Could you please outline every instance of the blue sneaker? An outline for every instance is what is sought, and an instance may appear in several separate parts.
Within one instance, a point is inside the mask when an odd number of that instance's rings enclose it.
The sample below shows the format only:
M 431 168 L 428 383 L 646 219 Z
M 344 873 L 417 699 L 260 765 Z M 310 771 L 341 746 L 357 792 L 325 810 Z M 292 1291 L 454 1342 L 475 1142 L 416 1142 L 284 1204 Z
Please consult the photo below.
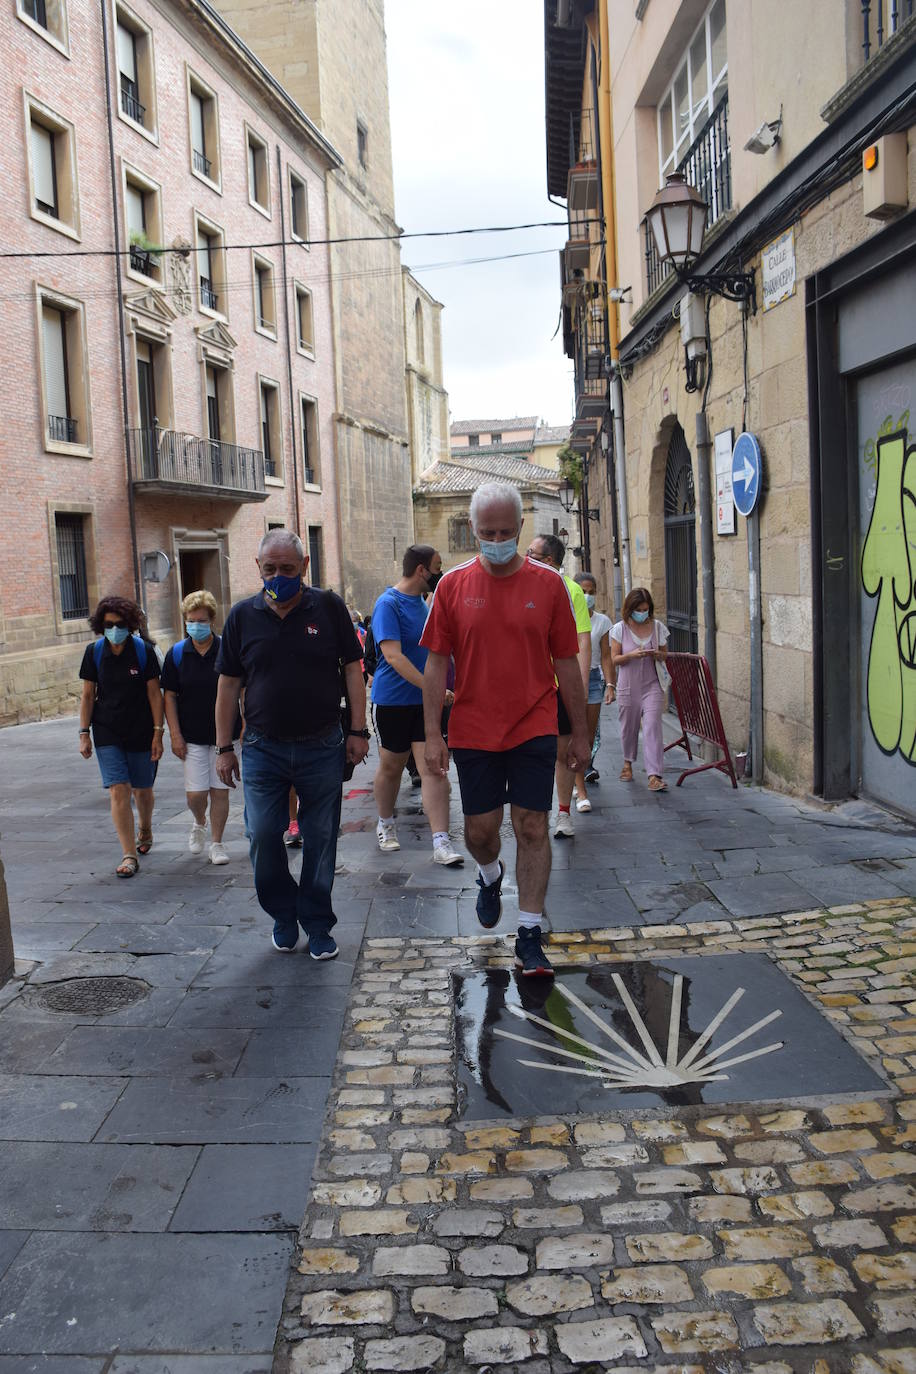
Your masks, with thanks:
M 505 874 L 505 866 L 500 859 L 500 875 L 492 884 L 485 884 L 479 873 L 476 881 L 480 890 L 476 903 L 476 911 L 479 922 L 485 929 L 491 929 L 497 925 L 502 914 L 501 891 L 501 884 Z
M 327 931 L 311 932 L 308 941 L 309 954 L 312 959 L 321 961 L 334 959 L 338 956 L 339 950 L 336 941 Z
M 541 945 L 541 928 L 537 926 L 519 928 L 515 944 L 515 962 L 523 976 L 533 976 L 554 977 L 554 970 Z
M 297 923 L 284 923 L 276 920 L 273 928 L 272 941 L 273 947 L 280 952 L 292 952 L 297 948 L 299 941 L 299 928 Z

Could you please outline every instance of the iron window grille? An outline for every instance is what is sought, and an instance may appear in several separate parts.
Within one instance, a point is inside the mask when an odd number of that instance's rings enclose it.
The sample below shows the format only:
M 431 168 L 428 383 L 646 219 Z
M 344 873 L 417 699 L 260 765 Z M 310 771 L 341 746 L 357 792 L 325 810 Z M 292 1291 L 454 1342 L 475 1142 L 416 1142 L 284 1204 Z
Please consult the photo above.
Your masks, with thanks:
M 59 513 L 55 517 L 61 614 L 64 620 L 80 619 L 88 616 L 89 611 L 84 530 L 84 516 Z

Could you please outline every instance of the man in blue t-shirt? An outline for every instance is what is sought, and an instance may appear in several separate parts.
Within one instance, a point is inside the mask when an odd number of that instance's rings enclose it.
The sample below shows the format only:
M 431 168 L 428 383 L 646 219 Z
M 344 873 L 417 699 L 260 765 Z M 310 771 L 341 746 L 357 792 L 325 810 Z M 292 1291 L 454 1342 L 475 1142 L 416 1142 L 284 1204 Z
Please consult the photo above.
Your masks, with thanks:
M 373 785 L 378 814 L 377 837 L 380 850 L 388 853 L 400 849 L 393 812 L 400 782 L 411 748 L 420 774 L 423 804 L 432 832 L 434 862 L 448 866 L 464 863 L 461 855 L 452 847 L 448 831 L 449 811 L 449 784 L 445 775 L 432 776 L 425 763 L 422 687 L 427 651 L 418 644 L 428 615 L 423 598 L 431 592 L 441 577 L 441 555 L 430 546 L 411 545 L 404 554 L 401 579 L 379 596 L 371 615 L 372 634 L 378 651 L 378 665 L 371 685 L 374 721 L 379 740 L 379 764 Z

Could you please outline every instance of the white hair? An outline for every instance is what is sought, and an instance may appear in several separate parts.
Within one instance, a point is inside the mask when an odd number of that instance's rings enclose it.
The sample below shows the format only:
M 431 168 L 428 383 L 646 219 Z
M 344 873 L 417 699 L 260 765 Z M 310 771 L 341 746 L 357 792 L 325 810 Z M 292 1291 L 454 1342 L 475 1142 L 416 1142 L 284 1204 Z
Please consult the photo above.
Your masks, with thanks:
M 469 519 L 472 529 L 476 534 L 479 518 L 482 511 L 496 505 L 510 505 L 514 508 L 517 527 L 522 524 L 522 501 L 518 488 L 510 484 L 498 482 L 487 482 L 476 488 L 471 499 L 469 515 Z
M 262 557 L 267 548 L 279 544 L 286 545 L 294 551 L 298 559 L 302 560 L 305 555 L 304 547 L 300 538 L 294 531 L 279 527 L 267 531 L 261 540 L 258 549 L 258 559 Z

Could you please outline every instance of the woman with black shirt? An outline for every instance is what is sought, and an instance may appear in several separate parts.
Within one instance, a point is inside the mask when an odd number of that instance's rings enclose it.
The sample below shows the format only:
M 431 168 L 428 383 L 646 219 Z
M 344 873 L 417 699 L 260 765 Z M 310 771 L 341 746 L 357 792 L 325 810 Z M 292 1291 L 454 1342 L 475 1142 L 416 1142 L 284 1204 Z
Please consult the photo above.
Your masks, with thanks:
M 102 599 L 88 623 L 100 638 L 86 648 L 79 672 L 82 683 L 79 716 L 80 754 L 89 759 L 94 742 L 104 788 L 109 791 L 112 818 L 124 855 L 116 870 L 119 877 L 130 878 L 139 870 L 138 853 L 146 854 L 152 846 L 153 789 L 158 761 L 162 757 L 163 705 L 159 682 L 159 665 L 154 646 L 139 634 L 145 619 L 135 602 L 113 595 Z M 137 808 L 138 828 L 136 839 L 131 799 L 132 792 Z
M 169 728 L 172 752 L 183 761 L 187 802 L 193 819 L 188 842 L 190 854 L 202 854 L 206 834 L 207 804 L 209 794 L 211 842 L 209 846 L 209 861 L 215 865 L 228 864 L 230 856 L 221 842 L 229 811 L 229 790 L 215 771 L 215 712 L 218 678 L 215 665 L 221 638 L 212 631 L 217 609 L 216 600 L 209 591 L 194 591 L 185 597 L 180 606 L 187 637 L 168 650 L 162 670 L 161 685 L 165 695 L 165 710 Z M 237 752 L 242 719 L 238 716 L 233 734 Z

